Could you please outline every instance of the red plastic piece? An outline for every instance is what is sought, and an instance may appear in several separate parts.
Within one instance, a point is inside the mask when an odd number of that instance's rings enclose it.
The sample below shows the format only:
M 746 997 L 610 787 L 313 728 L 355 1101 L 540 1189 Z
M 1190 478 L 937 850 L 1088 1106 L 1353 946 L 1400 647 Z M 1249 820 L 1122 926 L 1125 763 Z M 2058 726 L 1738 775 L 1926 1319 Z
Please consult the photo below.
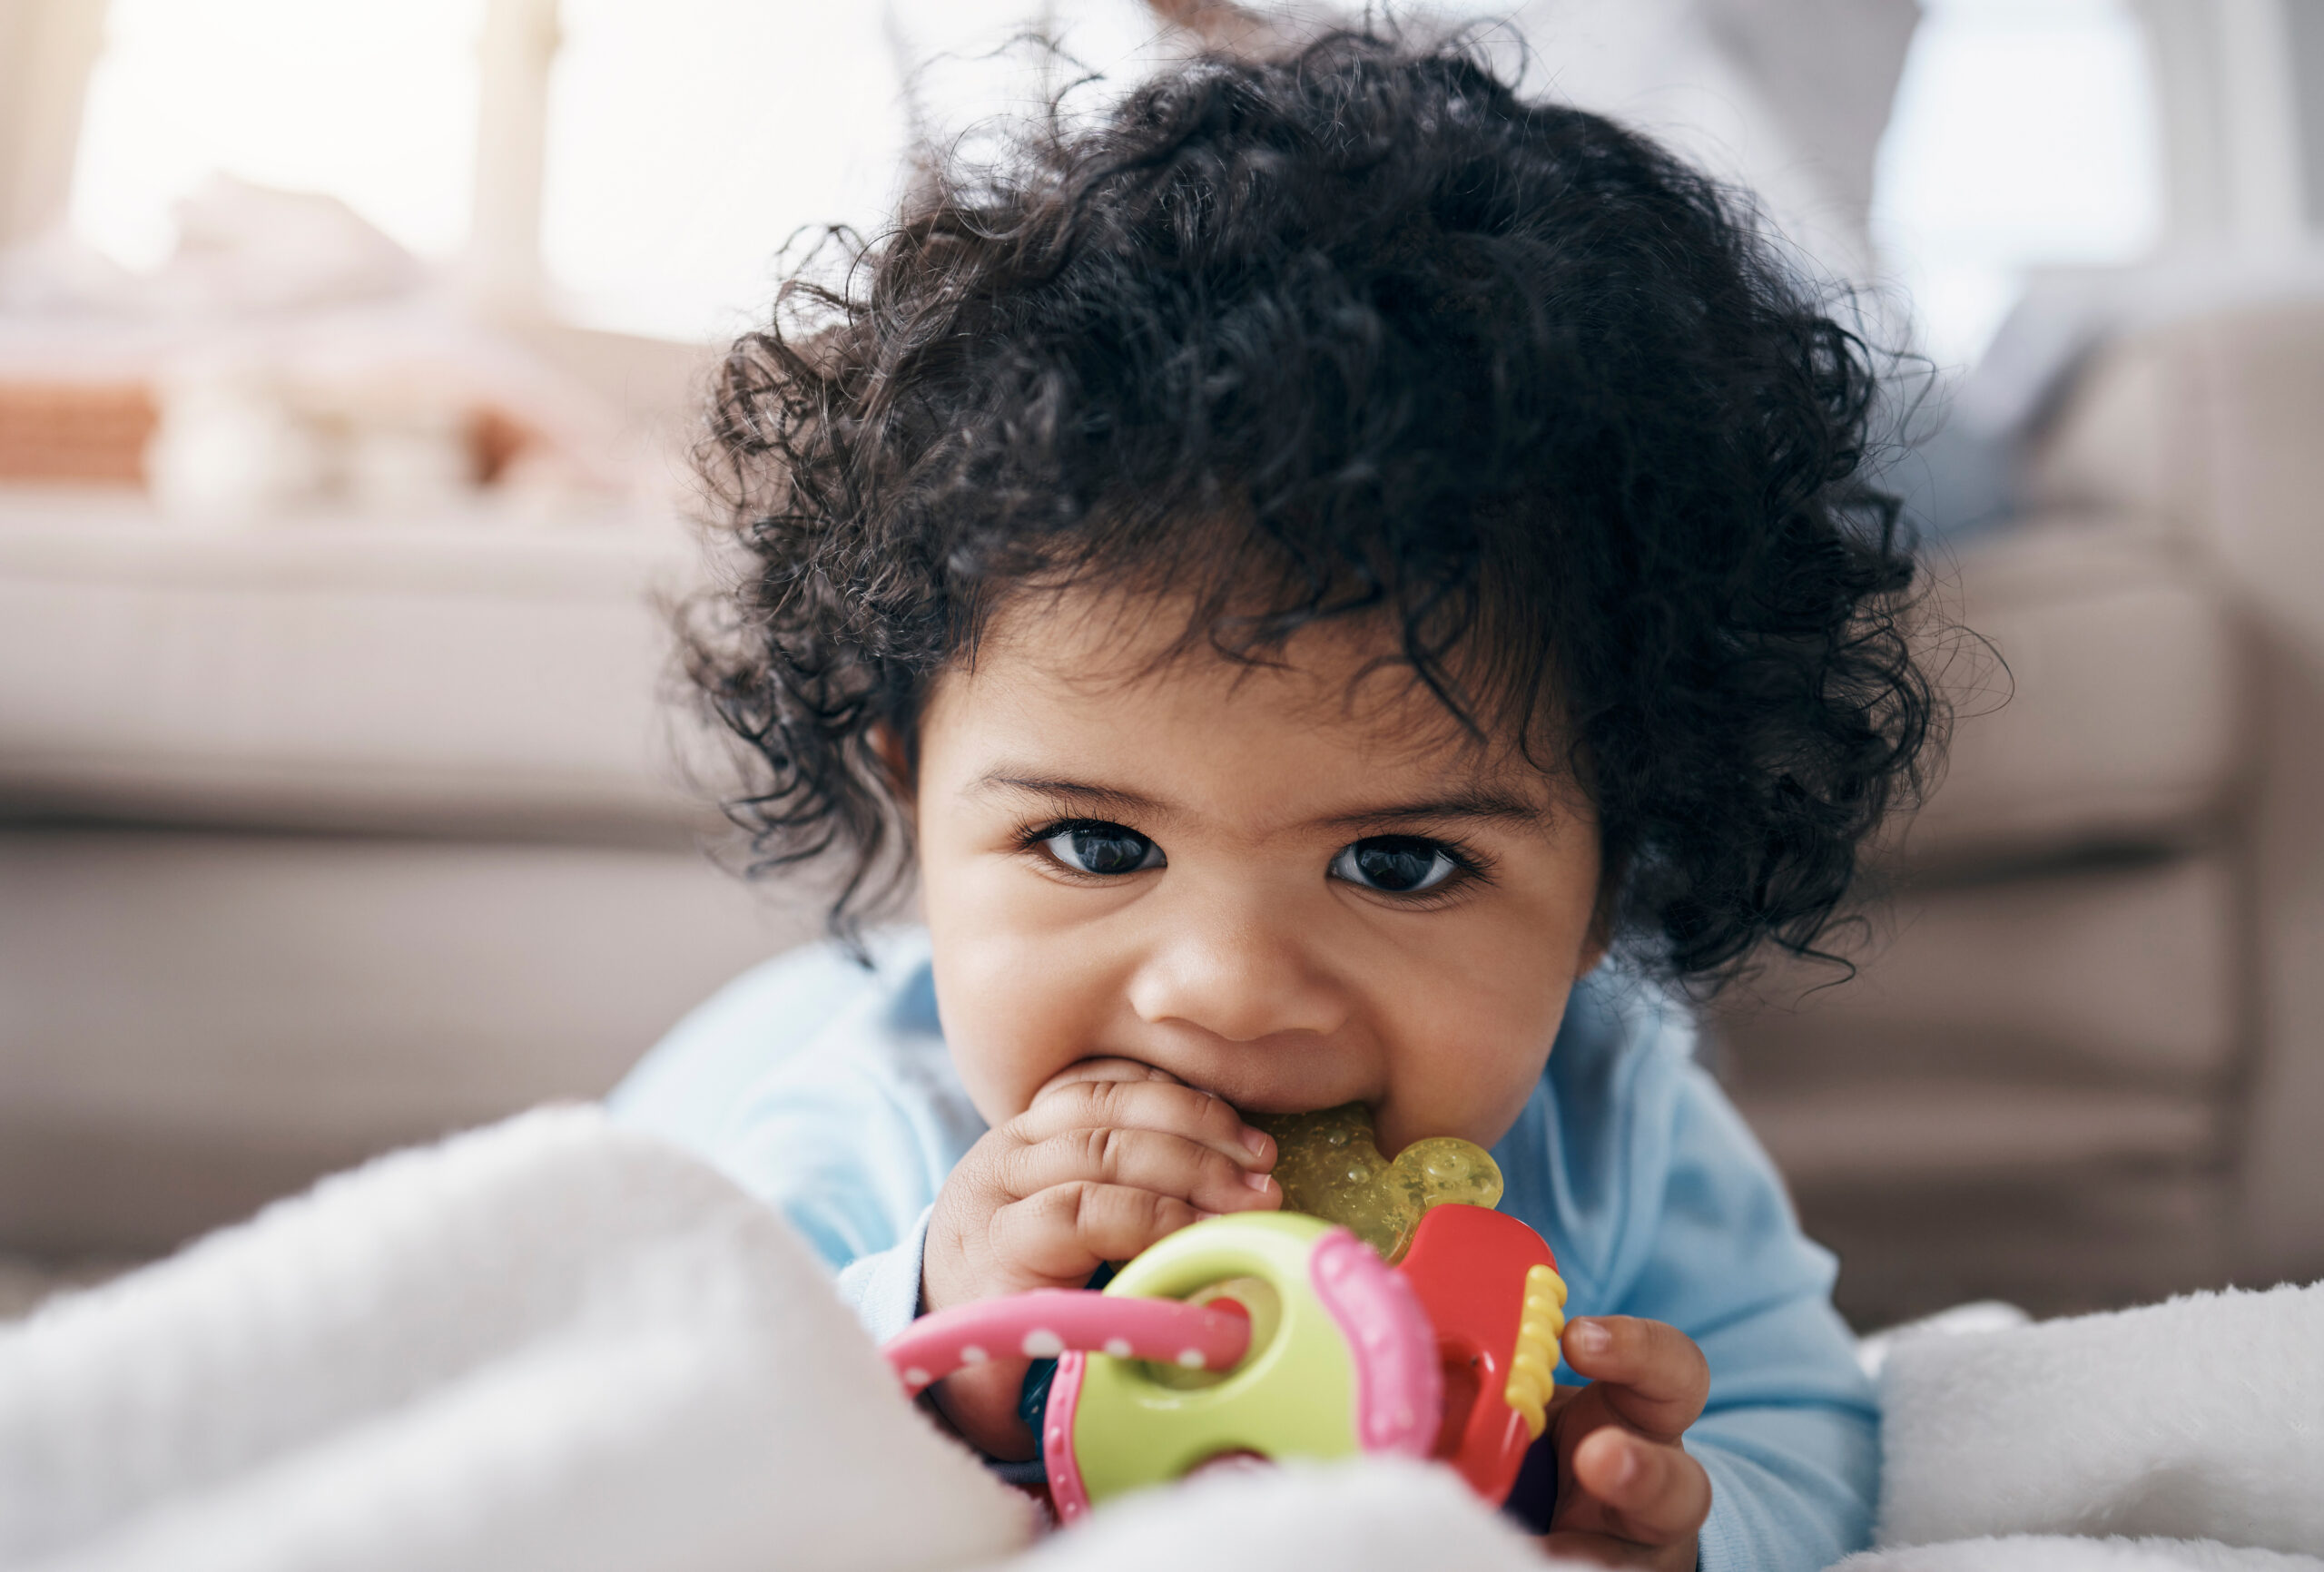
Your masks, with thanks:
M 1436 1331 L 1444 1380 L 1444 1415 L 1433 1456 L 1451 1464 L 1485 1500 L 1498 1505 L 1507 1498 L 1532 1439 L 1522 1415 L 1509 1405 L 1504 1395 L 1519 1335 L 1527 1272 L 1537 1263 L 1556 1270 L 1554 1254 L 1537 1233 L 1520 1220 L 1474 1204 L 1445 1204 L 1429 1208 L 1398 1271 L 1407 1278 Z

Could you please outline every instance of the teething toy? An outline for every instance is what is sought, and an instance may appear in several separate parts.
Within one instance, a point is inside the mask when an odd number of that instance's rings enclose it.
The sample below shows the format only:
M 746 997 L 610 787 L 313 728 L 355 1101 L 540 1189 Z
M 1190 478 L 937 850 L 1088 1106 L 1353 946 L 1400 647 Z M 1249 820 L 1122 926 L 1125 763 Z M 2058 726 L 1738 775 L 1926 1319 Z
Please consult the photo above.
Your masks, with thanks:
M 1484 1498 L 1499 1504 L 1514 1486 L 1527 1449 L 1546 1430 L 1548 1402 L 1553 1392 L 1566 1292 L 1548 1245 L 1523 1222 L 1480 1207 L 1449 1204 L 1428 1211 L 1399 1270 L 1411 1283 L 1433 1329 L 1445 1386 L 1444 1423 L 1433 1455 L 1452 1464 Z
M 1120 1359 L 1061 1360 L 1044 1425 L 1044 1455 L 1065 1463 L 1049 1470 L 1060 1518 L 1071 1518 L 1068 1498 L 1102 1499 L 1144 1485 L 1176 1479 L 1210 1459 L 1234 1455 L 1330 1457 L 1369 1451 L 1427 1457 L 1442 1418 L 1442 1378 L 1427 1319 L 1410 1286 L 1349 1232 L 1296 1213 L 1258 1213 L 1216 1220 L 1164 1239 L 1131 1262 L 1105 1290 L 1106 1297 L 1181 1297 L 1231 1282 L 1250 1317 L 1254 1341 L 1243 1359 L 1215 1383 L 1159 1380 Z
M 1164 1239 L 1129 1263 L 1102 1292 L 1047 1290 L 956 1307 L 922 1318 L 882 1351 L 911 1394 L 963 1365 L 1017 1355 L 1058 1358 L 1040 1436 L 1051 1498 L 1060 1520 L 1073 1522 L 1098 1501 L 1227 1459 L 1332 1458 L 1374 1451 L 1445 1460 L 1490 1502 L 1506 1498 L 1527 1448 L 1543 1430 L 1565 1296 L 1550 1249 L 1526 1224 L 1475 1205 L 1436 1204 L 1407 1233 L 1408 1253 L 1395 1269 L 1347 1228 L 1288 1211 L 1215 1217 Z
M 1498 1166 L 1483 1149 L 1454 1136 L 1428 1137 L 1410 1145 L 1391 1162 L 1376 1147 L 1371 1112 L 1360 1102 L 1318 1112 L 1287 1115 L 1252 1115 L 1251 1122 L 1275 1138 L 1279 1152 L 1273 1173 L 1284 1191 L 1284 1210 L 1317 1216 L 1347 1227 L 1392 1263 L 1401 1261 L 1424 1213 L 1433 1206 L 1454 1202 L 1489 1209 L 1498 1204 L 1504 1185 Z

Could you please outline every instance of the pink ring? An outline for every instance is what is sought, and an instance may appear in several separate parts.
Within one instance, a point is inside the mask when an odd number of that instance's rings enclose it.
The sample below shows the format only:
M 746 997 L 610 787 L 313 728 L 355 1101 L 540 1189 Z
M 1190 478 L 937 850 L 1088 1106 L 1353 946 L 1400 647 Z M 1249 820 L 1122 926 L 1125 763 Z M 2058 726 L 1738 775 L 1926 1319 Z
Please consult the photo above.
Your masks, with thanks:
M 1348 1231 L 1336 1227 L 1319 1239 L 1310 1263 L 1312 1285 L 1338 1326 L 1356 1371 L 1356 1433 L 1362 1449 L 1423 1458 L 1431 1455 L 1442 1420 L 1443 1379 L 1433 1329 L 1408 1282 Z
M 1070 1351 L 1108 1353 L 1117 1357 L 1175 1363 L 1188 1369 L 1227 1370 L 1241 1361 L 1249 1347 L 1250 1323 L 1244 1316 L 1174 1301 L 1084 1291 L 1040 1290 L 952 1307 L 921 1318 L 881 1350 L 910 1397 L 966 1365 L 993 1361 L 1057 1357 Z
M 1052 1506 L 1061 1525 L 1071 1525 L 1088 1513 L 1092 1506 L 1073 1445 L 1074 1424 L 1087 1360 L 1085 1355 L 1070 1352 L 1059 1359 L 1044 1416 L 1042 1456 L 1049 1481 Z

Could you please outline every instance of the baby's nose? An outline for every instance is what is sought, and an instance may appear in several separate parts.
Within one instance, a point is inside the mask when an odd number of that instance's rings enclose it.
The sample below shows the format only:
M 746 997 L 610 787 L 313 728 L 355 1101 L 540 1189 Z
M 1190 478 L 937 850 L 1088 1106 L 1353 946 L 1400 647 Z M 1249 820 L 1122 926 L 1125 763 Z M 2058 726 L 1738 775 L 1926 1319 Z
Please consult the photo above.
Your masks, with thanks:
M 1190 1026 L 1230 1042 L 1251 1042 L 1285 1033 L 1328 1035 L 1344 1024 L 1349 1008 L 1344 991 L 1289 933 L 1256 914 L 1208 912 L 1178 923 L 1143 957 L 1130 982 L 1129 1001 L 1140 1018 L 1150 1023 Z

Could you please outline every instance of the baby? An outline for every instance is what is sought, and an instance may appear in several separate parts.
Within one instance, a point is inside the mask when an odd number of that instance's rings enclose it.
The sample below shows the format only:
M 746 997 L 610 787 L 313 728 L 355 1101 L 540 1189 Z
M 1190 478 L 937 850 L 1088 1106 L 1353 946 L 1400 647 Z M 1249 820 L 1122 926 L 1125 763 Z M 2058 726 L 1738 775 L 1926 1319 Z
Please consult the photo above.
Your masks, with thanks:
M 1512 1212 L 1550 1240 L 1572 1292 L 1559 1400 L 1520 1506 L 1553 1550 L 1657 1568 L 1819 1567 L 1865 1542 L 1876 1472 L 1875 1406 L 1829 1299 L 1832 1260 L 1798 1233 L 1778 1179 L 1692 1053 L 1678 991 L 1730 975 L 1763 941 L 1807 950 L 1848 890 L 1858 844 L 1915 777 L 1932 702 L 1894 621 L 1915 572 L 1886 502 L 1856 476 L 1873 386 L 1865 351 L 1795 285 L 1725 193 L 1649 142 L 1591 114 L 1524 102 L 1469 53 L 1341 34 L 1277 64 L 1196 58 L 1090 123 L 1044 122 L 981 176 L 934 174 L 835 285 L 791 284 L 773 326 L 735 347 L 721 383 L 712 469 L 753 566 L 741 594 L 694 632 L 694 674 L 759 774 L 738 809 L 770 866 L 834 857 L 850 874 L 832 913 L 840 942 L 750 974 L 682 1025 L 615 1096 L 618 1113 L 704 1151 L 805 1232 L 875 1337 L 947 1305 L 1091 1277 L 1199 1218 L 1282 1204 L 1259 1115 L 1367 1103 L 1384 1151 L 1434 1135 L 1492 1147 Z M 1035 1459 L 1039 1371 L 996 1360 L 941 1382 L 932 1407 L 999 1467 Z M 926 928 L 865 935 L 866 917 L 915 873 Z

